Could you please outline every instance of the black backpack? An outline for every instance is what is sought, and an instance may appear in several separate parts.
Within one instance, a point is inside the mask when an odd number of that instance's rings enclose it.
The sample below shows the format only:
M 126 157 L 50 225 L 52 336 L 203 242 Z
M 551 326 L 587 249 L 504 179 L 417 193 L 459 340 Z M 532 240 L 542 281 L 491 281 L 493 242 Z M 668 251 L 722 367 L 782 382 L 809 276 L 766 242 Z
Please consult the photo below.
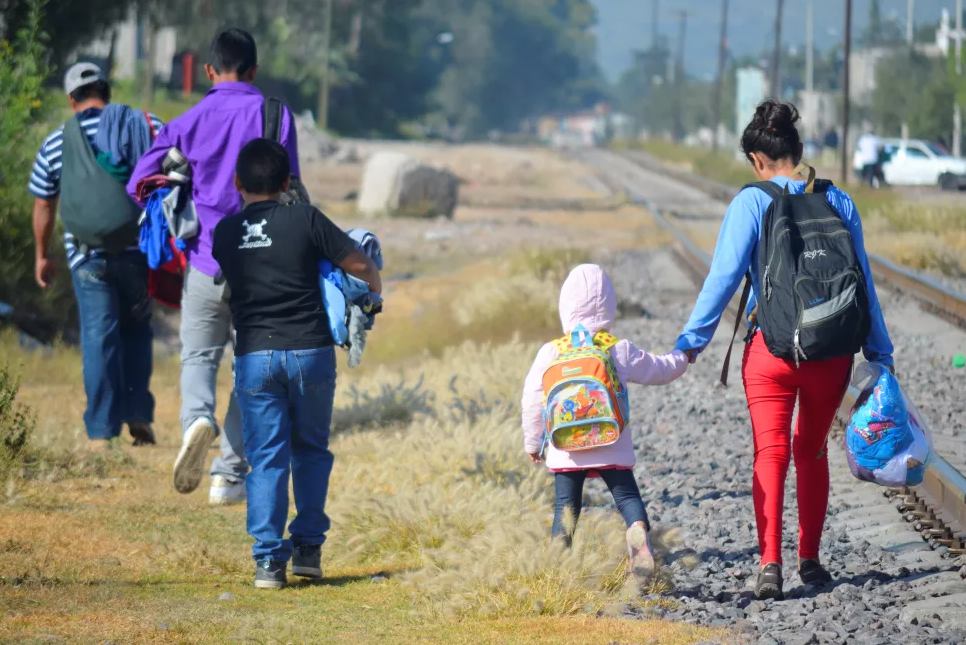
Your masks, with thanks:
M 263 122 L 263 137 L 281 143 L 281 129 L 282 101 L 275 97 L 265 97 L 262 110 Z M 303 184 L 297 176 L 291 175 L 289 189 L 281 194 L 281 203 L 286 204 L 300 203 L 310 204 L 310 198 Z M 291 127 L 295 127 L 293 114 Z
M 752 269 L 757 272 L 760 291 L 754 316 L 770 352 L 777 357 L 792 360 L 798 365 L 801 361 L 818 360 L 857 353 L 866 340 L 870 327 L 869 303 L 863 272 L 853 246 L 851 235 L 841 217 L 827 201 L 826 191 L 832 184 L 827 180 L 814 180 L 814 169 L 808 167 L 809 177 L 804 194 L 792 194 L 769 180 L 748 184 L 743 189 L 761 189 L 772 197 L 773 201 L 764 215 L 758 249 L 758 265 Z M 743 316 L 750 290 L 750 275 L 742 295 L 739 311 Z M 722 374 L 722 382 L 726 384 L 727 361 Z

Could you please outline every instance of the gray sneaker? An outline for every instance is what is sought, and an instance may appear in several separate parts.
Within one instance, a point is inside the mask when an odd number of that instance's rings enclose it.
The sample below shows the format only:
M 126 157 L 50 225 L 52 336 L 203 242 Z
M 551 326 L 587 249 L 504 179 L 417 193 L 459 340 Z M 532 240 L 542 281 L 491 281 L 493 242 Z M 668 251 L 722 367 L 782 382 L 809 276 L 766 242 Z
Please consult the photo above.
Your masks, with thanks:
M 287 582 L 286 573 L 286 563 L 267 559 L 256 562 L 254 585 L 255 588 L 266 589 L 280 589 L 286 586 Z
M 321 559 L 321 545 L 296 545 L 293 550 L 292 567 L 292 573 L 297 576 L 316 579 L 322 578 Z

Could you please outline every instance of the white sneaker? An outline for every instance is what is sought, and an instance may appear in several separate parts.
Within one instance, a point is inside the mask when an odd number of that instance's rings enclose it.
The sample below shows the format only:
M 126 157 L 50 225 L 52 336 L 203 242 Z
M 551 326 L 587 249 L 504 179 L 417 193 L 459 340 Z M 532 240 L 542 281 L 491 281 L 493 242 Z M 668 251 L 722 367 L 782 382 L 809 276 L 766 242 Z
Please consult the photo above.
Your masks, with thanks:
M 233 482 L 228 478 L 222 475 L 212 476 L 209 494 L 209 504 L 214 505 L 229 505 L 244 502 L 246 501 L 246 488 L 244 479 Z
M 210 446 L 217 433 L 214 424 L 210 418 L 200 417 L 190 425 L 184 435 L 182 445 L 174 464 L 173 473 L 174 485 L 177 491 L 184 494 L 190 493 L 197 488 L 204 474 L 207 453 Z

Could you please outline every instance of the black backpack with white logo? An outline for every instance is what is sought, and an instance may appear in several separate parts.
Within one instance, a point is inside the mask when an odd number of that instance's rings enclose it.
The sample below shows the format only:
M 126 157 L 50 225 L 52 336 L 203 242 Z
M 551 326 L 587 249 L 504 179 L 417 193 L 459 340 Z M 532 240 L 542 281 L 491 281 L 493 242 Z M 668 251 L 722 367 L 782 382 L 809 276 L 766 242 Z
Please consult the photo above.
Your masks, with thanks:
M 742 189 L 761 189 L 774 199 L 763 217 L 758 249 L 757 275 L 761 293 L 757 294 L 757 307 L 753 315 L 770 352 L 777 357 L 800 362 L 855 354 L 866 341 L 870 327 L 869 304 L 863 272 L 853 246 L 851 235 L 842 218 L 827 201 L 826 190 L 832 185 L 829 180 L 814 180 L 814 169 L 809 167 L 809 179 L 804 193 L 793 195 L 770 180 L 749 184 Z M 751 280 L 746 283 L 740 311 L 744 312 Z

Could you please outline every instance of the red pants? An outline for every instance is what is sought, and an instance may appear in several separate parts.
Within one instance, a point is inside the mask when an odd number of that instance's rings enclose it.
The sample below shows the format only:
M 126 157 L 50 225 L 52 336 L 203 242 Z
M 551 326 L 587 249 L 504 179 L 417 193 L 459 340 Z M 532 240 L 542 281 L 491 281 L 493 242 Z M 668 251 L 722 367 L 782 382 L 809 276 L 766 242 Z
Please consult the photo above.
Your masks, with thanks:
M 794 362 L 775 357 L 768 350 L 761 333 L 757 333 L 744 350 L 742 373 L 754 437 L 754 464 L 753 497 L 762 564 L 782 562 L 782 516 L 785 482 L 791 454 L 795 463 L 799 520 L 799 557 L 803 559 L 817 558 L 828 503 L 829 477 L 826 443 L 828 433 L 849 378 L 852 357 L 846 356 L 819 361 L 806 361 L 796 368 Z M 799 409 L 794 435 L 789 439 L 796 399 Z

